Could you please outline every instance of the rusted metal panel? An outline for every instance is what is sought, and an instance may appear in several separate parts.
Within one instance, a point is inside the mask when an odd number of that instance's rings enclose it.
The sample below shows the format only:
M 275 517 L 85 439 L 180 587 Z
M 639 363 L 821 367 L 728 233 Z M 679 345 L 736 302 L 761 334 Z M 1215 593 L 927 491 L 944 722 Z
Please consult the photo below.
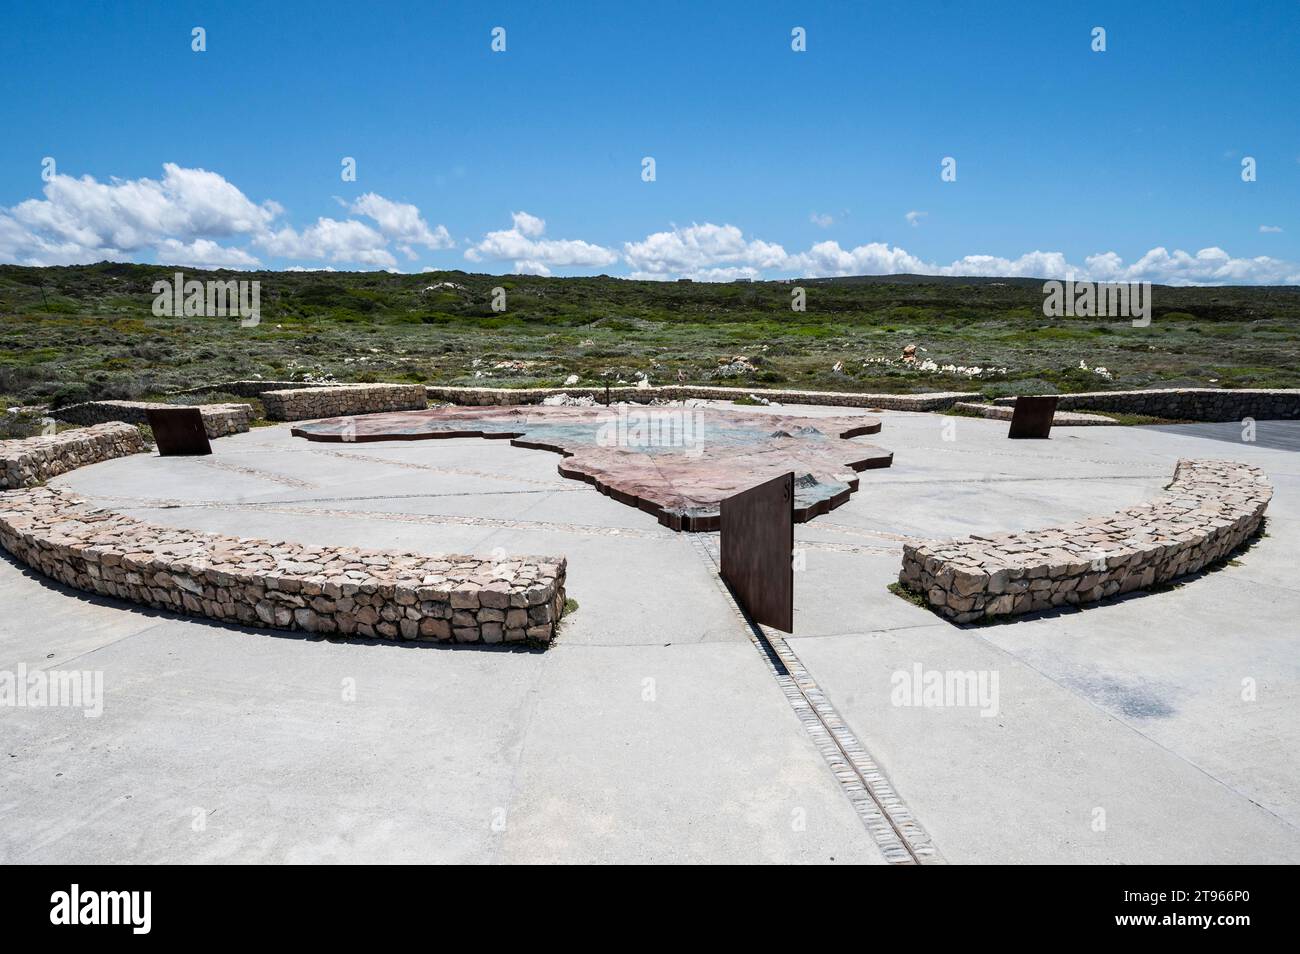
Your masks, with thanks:
M 721 501 L 721 575 L 754 622 L 786 632 L 793 630 L 793 575 L 794 473 L 786 473 Z
M 1017 397 L 1008 434 L 1009 439 L 1045 439 L 1049 437 L 1058 401 L 1058 396 L 1022 396 Z
M 210 455 L 212 451 L 200 410 L 192 407 L 148 409 L 146 413 L 160 456 L 179 456 Z

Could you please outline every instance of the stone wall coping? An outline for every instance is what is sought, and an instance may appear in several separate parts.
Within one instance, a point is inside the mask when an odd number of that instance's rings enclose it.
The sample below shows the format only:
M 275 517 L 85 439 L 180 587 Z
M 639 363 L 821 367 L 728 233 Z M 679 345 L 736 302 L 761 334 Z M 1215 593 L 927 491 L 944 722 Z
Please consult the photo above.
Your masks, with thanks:
M 1300 419 L 1300 389 L 1242 389 L 1208 388 L 1160 388 L 1082 392 L 1059 395 L 1058 410 L 1066 411 L 1095 403 L 1099 409 L 1201 420 L 1232 420 L 1243 413 Z M 630 385 L 610 386 L 609 393 L 620 400 L 638 402 L 681 399 L 736 399 L 750 395 L 781 403 L 928 411 L 944 410 L 959 402 L 979 402 L 982 396 L 976 392 L 918 392 L 893 394 L 838 391 L 809 391 L 705 385 L 668 384 L 640 388 Z M 545 398 L 562 394 L 600 399 L 607 392 L 603 385 L 542 388 L 517 388 L 424 384 L 428 398 L 475 405 L 505 405 L 539 403 Z M 258 396 L 285 391 L 319 390 L 359 386 L 348 382 L 315 383 L 285 382 L 246 379 L 198 386 L 177 393 L 223 390 L 247 396 Z M 992 399 L 993 405 L 1013 406 L 1015 396 Z M 1205 406 L 1178 406 L 1195 400 L 1205 401 Z M 1251 400 L 1268 404 L 1250 406 Z
M 1142 390 L 1115 390 L 1058 394 L 1058 410 L 1093 410 L 1103 412 L 1126 413 L 1183 420 L 1218 422 L 1239 421 L 1246 417 L 1261 419 L 1300 419 L 1300 389 L 1228 388 L 1155 388 Z M 993 403 L 999 406 L 1014 405 L 1015 397 L 996 398 Z
M 265 392 L 262 397 L 267 417 L 274 420 L 293 421 L 338 416 L 354 416 L 375 413 L 426 408 L 427 404 L 425 386 L 416 384 L 350 384 L 334 386 L 296 388 Z
M 103 400 L 69 405 L 49 413 L 57 420 L 78 424 L 95 424 L 116 421 L 138 425 L 148 424 L 148 410 L 196 407 L 202 416 L 207 436 L 211 439 L 249 431 L 253 413 L 250 404 L 233 402 L 197 405 L 134 401 Z
M 1101 415 L 1057 410 L 1053 415 L 1053 426 L 1085 426 L 1116 425 L 1115 419 Z M 956 402 L 951 409 L 977 413 L 988 419 L 1010 421 L 1014 413 L 1014 407 L 970 402 Z
M 350 382 L 320 382 L 282 381 L 258 379 L 236 379 L 227 381 L 216 382 L 168 392 L 172 395 L 193 394 L 216 391 L 240 394 L 242 396 L 253 396 L 242 392 L 251 391 L 255 393 L 259 391 L 286 390 L 310 387 L 334 387 L 345 386 Z
M 423 389 L 426 385 L 399 383 L 340 383 L 327 385 L 308 385 L 280 388 L 267 393 L 274 395 L 277 399 L 319 395 L 328 395 L 333 396 L 345 391 L 367 391 L 377 393 L 398 393 L 418 388 Z
M 734 399 L 752 396 L 780 403 L 927 410 L 946 408 L 956 401 L 978 398 L 977 392 L 926 392 L 907 394 L 790 390 L 694 385 L 667 385 L 644 387 L 621 385 L 608 388 L 611 398 L 640 402 L 681 399 Z M 426 385 L 429 398 L 461 404 L 522 404 L 539 403 L 548 397 L 566 394 L 573 397 L 603 398 L 606 392 L 605 386 L 579 386 L 544 388 L 497 388 L 470 386 Z
M 86 409 L 118 409 L 133 410 L 168 409 L 184 407 L 196 407 L 203 411 L 251 411 L 251 405 L 240 402 L 225 402 L 209 404 L 180 404 L 164 402 L 115 400 L 100 400 L 68 405 L 51 411 L 49 415 L 57 418 L 61 415 Z
M 1185 395 L 1252 396 L 1261 395 L 1294 397 L 1300 400 L 1300 389 L 1230 388 L 1192 388 L 1157 388 L 1063 393 L 1058 397 L 1081 400 L 1146 395 Z M 995 398 L 993 403 L 1001 405 L 1014 405 L 1016 396 Z

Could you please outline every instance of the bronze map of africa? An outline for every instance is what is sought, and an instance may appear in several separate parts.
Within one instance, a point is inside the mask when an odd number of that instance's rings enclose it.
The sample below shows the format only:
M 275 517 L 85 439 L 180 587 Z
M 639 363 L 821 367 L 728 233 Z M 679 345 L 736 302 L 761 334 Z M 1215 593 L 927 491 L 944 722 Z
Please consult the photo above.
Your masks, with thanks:
M 880 420 L 861 416 L 807 418 L 746 414 L 710 407 L 617 405 L 610 407 L 450 407 L 343 417 L 300 423 L 291 432 L 310 441 L 348 442 L 404 441 L 470 437 L 509 440 L 513 446 L 550 451 L 564 456 L 557 469 L 563 476 L 586 481 L 617 501 L 655 515 L 662 524 L 676 531 L 710 531 L 719 529 L 721 501 L 780 474 L 795 473 L 795 520 L 801 523 L 843 504 L 858 487 L 857 471 L 891 466 L 892 452 L 852 438 L 880 432 Z

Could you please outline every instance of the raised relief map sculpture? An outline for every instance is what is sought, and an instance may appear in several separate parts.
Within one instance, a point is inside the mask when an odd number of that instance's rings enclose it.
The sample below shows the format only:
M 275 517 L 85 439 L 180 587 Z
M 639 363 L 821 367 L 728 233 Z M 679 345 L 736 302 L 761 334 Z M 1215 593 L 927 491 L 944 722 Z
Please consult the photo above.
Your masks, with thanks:
M 314 441 L 361 442 L 472 437 L 509 440 L 513 446 L 551 451 L 564 456 L 559 473 L 594 484 L 602 493 L 655 515 L 663 525 L 679 531 L 714 531 L 720 527 L 720 501 L 783 473 L 795 473 L 795 520 L 800 523 L 843 504 L 858 487 L 857 471 L 891 466 L 893 453 L 851 438 L 880 432 L 880 420 L 863 416 L 805 417 L 740 412 L 705 407 L 645 407 L 622 405 L 611 407 L 518 407 L 496 408 L 451 407 L 317 420 L 296 425 L 292 434 Z

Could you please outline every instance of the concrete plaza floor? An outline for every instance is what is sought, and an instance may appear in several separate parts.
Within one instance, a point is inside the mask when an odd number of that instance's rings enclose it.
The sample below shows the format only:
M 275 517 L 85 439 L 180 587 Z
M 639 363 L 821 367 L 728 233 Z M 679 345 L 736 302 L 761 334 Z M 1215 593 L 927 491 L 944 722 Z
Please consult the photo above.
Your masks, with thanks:
M 91 466 L 51 481 L 150 522 L 267 538 L 439 551 L 565 554 L 569 595 L 580 603 L 546 653 L 331 640 L 218 625 L 75 593 L 0 558 L 0 668 L 102 671 L 106 703 L 99 719 L 68 708 L 0 708 L 0 862 L 883 862 L 887 860 L 784 694 L 713 571 L 716 535 L 680 535 L 556 472 L 557 456 L 476 439 L 354 445 L 311 445 L 278 426 L 215 441 L 212 458 L 132 457 Z M 896 452 L 892 469 L 865 472 L 850 503 L 795 529 L 801 557 L 791 649 L 949 862 L 1300 862 L 1300 589 L 1294 559 L 1300 545 L 1300 423 L 1259 422 L 1256 443 L 1235 442 L 1223 426 L 1057 428 L 1050 441 L 1006 441 L 1006 422 L 886 411 L 876 443 Z M 1276 487 L 1265 536 L 1226 567 L 1166 591 L 1006 624 L 960 628 L 890 593 L 904 539 L 1044 526 L 1133 504 L 1161 490 L 1179 457 L 1226 457 L 1262 466 Z M 997 709 L 894 705 L 893 675 L 922 669 L 997 674 Z M 851 410 L 785 407 L 752 411 L 842 416 Z

